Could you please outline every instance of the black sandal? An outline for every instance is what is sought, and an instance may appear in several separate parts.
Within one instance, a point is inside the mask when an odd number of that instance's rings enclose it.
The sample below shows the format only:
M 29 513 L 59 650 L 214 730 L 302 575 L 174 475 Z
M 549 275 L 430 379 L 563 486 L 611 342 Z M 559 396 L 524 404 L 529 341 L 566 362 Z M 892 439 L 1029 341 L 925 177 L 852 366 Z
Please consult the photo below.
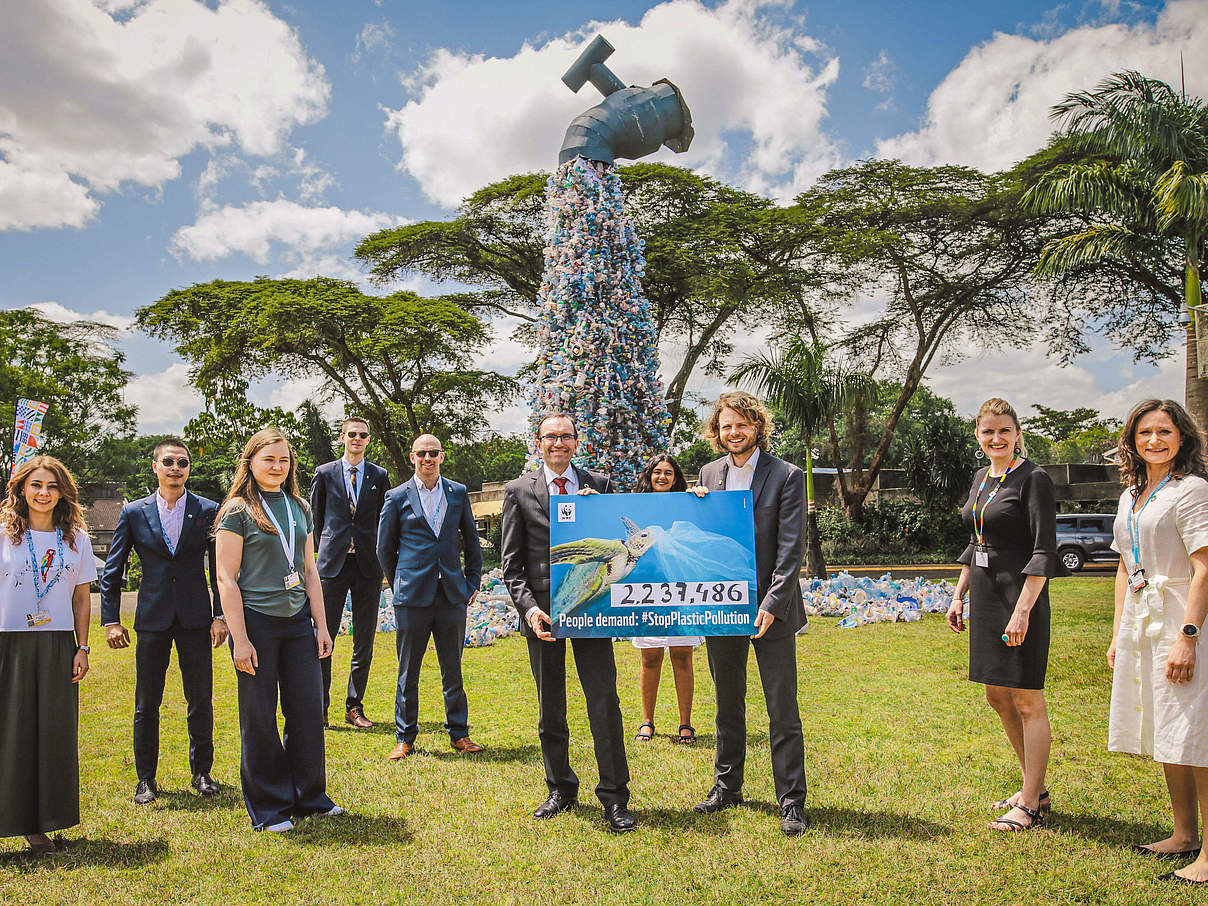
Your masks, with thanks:
M 1039 811 L 1046 815 L 1052 811 L 1052 804 L 1050 792 L 1046 790 L 1039 796 Z M 1011 800 L 1020 794 L 1015 795 L 991 804 L 990 811 L 998 812 L 1015 807 Z
M 635 737 L 635 741 L 647 742 L 651 741 L 655 733 L 655 725 L 651 722 L 647 721 L 640 724 L 639 729 Z M 650 731 L 648 735 L 643 734 L 643 730 L 648 727 Z
M 1017 804 L 1011 808 L 1018 808 L 1029 816 L 1030 822 L 1025 825 L 1018 821 L 1001 816 L 990 823 L 989 830 L 1004 830 L 1010 832 L 1016 832 L 1030 830 L 1044 825 L 1045 819 L 1043 811 L 1039 808 L 1034 810 L 1022 804 Z
M 688 724 L 682 724 L 679 728 L 677 742 L 681 744 L 690 745 L 696 743 L 696 734 L 694 728 Z M 688 730 L 687 735 L 683 732 Z

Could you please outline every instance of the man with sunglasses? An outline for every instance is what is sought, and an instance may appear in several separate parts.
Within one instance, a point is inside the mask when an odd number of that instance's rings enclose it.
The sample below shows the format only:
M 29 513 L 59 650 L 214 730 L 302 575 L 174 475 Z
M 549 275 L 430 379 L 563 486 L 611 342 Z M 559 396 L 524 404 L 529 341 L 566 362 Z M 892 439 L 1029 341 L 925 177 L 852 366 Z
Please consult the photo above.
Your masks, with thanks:
M 556 413 L 545 416 L 536 427 L 536 442 L 543 464 L 506 484 L 503 506 L 501 553 L 504 580 L 520 618 L 521 630 L 527 641 L 530 665 L 538 690 L 539 721 L 538 728 L 549 796 L 533 813 L 534 818 L 548 819 L 576 805 L 579 781 L 569 761 L 569 731 L 566 715 L 566 639 L 556 639 L 550 631 L 550 497 L 566 494 L 610 493 L 612 486 L 608 476 L 578 468 L 570 462 L 578 447 L 576 424 L 568 414 Z M 628 809 L 630 779 L 624 743 L 624 731 L 616 685 L 616 671 L 612 640 L 605 638 L 571 638 L 575 664 L 584 693 L 599 773 L 596 795 L 604 806 L 604 818 L 611 832 L 634 831 L 637 822 Z
M 382 575 L 376 552 L 377 527 L 389 481 L 386 470 L 364 458 L 371 436 L 366 420 L 356 416 L 344 419 L 339 437 L 345 451 L 341 459 L 317 467 L 311 491 L 311 501 L 318 569 L 322 585 L 328 630 L 334 643 L 337 638 L 346 600 L 351 597 L 353 651 L 344 707 L 346 722 L 359 730 L 372 728 L 373 724 L 364 714 L 363 699 L 370 671 L 377 628 Z M 325 725 L 330 704 L 332 658 L 320 659 L 323 680 Z
M 212 527 L 219 504 L 184 489 L 192 466 L 186 443 L 172 437 L 154 447 L 152 468 L 159 484 L 155 493 L 122 507 L 101 581 L 101 619 L 108 645 L 116 650 L 130 646 L 130 633 L 121 621 L 120 604 L 128 557 L 133 548 L 143 569 L 133 623 L 136 636 L 136 684 L 133 729 L 134 760 L 138 780 L 133 800 L 138 804 L 150 803 L 158 795 L 159 714 L 172 647 L 176 648 L 186 702 L 192 788 L 205 797 L 219 793 L 220 785 L 210 777 L 213 759 L 212 649 L 222 645 L 228 634 L 217 589 Z M 207 584 L 205 557 L 210 556 L 210 578 Z
M 462 679 L 462 667 L 467 607 L 479 588 L 482 569 L 481 545 L 466 487 L 441 476 L 440 467 L 445 458 L 439 439 L 427 433 L 414 440 L 410 457 L 415 470 L 414 477 L 388 492 L 379 525 L 377 551 L 383 569 L 393 585 L 398 665 L 395 717 L 396 745 L 386 758 L 396 762 L 412 754 L 418 731 L 418 693 L 421 664 L 430 638 L 434 643 L 441 673 L 446 719 L 445 727 L 453 749 L 463 754 L 479 754 L 485 748 L 469 738 L 468 705 Z

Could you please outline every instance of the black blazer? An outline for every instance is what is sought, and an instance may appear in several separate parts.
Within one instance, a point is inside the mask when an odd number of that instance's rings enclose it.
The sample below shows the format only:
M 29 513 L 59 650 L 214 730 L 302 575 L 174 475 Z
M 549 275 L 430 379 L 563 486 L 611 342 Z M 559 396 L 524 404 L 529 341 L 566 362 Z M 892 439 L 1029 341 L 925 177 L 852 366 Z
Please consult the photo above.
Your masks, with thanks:
M 526 618 L 528 611 L 537 606 L 549 613 L 550 571 L 549 495 L 542 468 L 536 468 L 506 484 L 503 504 L 501 554 L 504 582 L 520 615 L 521 632 L 528 636 L 532 634 Z M 580 488 L 592 488 L 601 493 L 611 493 L 612 487 L 610 479 L 602 473 L 586 471 L 572 465 Z
M 350 544 L 355 541 L 358 552 L 357 565 L 366 578 L 382 578 L 382 572 L 376 555 L 378 524 L 386 493 L 389 489 L 386 470 L 366 460 L 362 460 L 363 473 L 359 475 L 356 517 L 351 515 L 341 459 L 316 468 L 310 497 L 319 575 L 324 578 L 333 578 L 339 574 L 344 565 Z
M 120 599 L 127 561 L 132 547 L 138 555 L 142 570 L 133 627 L 137 631 L 167 631 L 176 619 L 184 629 L 208 628 L 215 616 L 221 614 L 213 543 L 211 535 L 218 503 L 186 491 L 184 520 L 175 553 L 171 553 L 164 538 L 156 501 L 157 493 L 126 504 L 121 510 L 100 583 L 102 624 L 120 622 Z M 210 582 L 207 586 L 204 566 L 207 553 L 210 559 Z

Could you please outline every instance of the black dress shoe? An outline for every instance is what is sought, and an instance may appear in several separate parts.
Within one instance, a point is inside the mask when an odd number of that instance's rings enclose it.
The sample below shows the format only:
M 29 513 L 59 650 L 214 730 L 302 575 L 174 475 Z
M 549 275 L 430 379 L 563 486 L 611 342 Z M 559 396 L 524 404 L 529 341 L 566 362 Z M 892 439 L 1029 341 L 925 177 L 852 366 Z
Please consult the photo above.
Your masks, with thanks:
M 544 803 L 533 812 L 533 817 L 539 819 L 547 819 L 574 807 L 577 801 L 574 796 L 569 796 L 558 791 L 554 791 Z
M 616 833 L 622 833 L 635 830 L 637 826 L 636 818 L 626 807 L 618 803 L 612 803 L 604 806 L 604 814 L 609 830 Z
M 740 804 L 744 801 L 741 793 L 733 793 L 725 790 L 719 786 L 715 786 L 704 800 L 693 807 L 694 811 L 701 814 L 711 814 Z
M 141 805 L 150 803 L 157 798 L 157 787 L 154 779 L 147 780 L 139 780 L 136 789 L 133 799 L 135 803 Z
M 219 783 L 214 780 L 206 773 L 198 773 L 193 776 L 191 784 L 196 791 L 203 796 L 213 796 L 218 794 L 221 790 Z
M 782 812 L 781 830 L 785 835 L 794 836 L 804 833 L 809 826 L 810 820 L 804 811 L 802 806 L 798 804 L 790 804 L 783 807 Z

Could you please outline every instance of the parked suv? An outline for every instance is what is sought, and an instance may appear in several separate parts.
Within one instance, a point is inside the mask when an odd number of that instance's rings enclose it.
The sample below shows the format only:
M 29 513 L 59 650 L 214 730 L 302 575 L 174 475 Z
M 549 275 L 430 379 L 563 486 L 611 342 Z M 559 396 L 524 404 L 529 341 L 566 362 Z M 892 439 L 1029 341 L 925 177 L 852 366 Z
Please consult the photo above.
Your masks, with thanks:
M 1056 519 L 1058 555 L 1066 567 L 1072 571 L 1079 571 L 1087 561 L 1100 560 L 1118 560 L 1118 554 L 1110 548 L 1113 538 L 1114 514 L 1079 513 L 1075 514 L 1059 514 Z

